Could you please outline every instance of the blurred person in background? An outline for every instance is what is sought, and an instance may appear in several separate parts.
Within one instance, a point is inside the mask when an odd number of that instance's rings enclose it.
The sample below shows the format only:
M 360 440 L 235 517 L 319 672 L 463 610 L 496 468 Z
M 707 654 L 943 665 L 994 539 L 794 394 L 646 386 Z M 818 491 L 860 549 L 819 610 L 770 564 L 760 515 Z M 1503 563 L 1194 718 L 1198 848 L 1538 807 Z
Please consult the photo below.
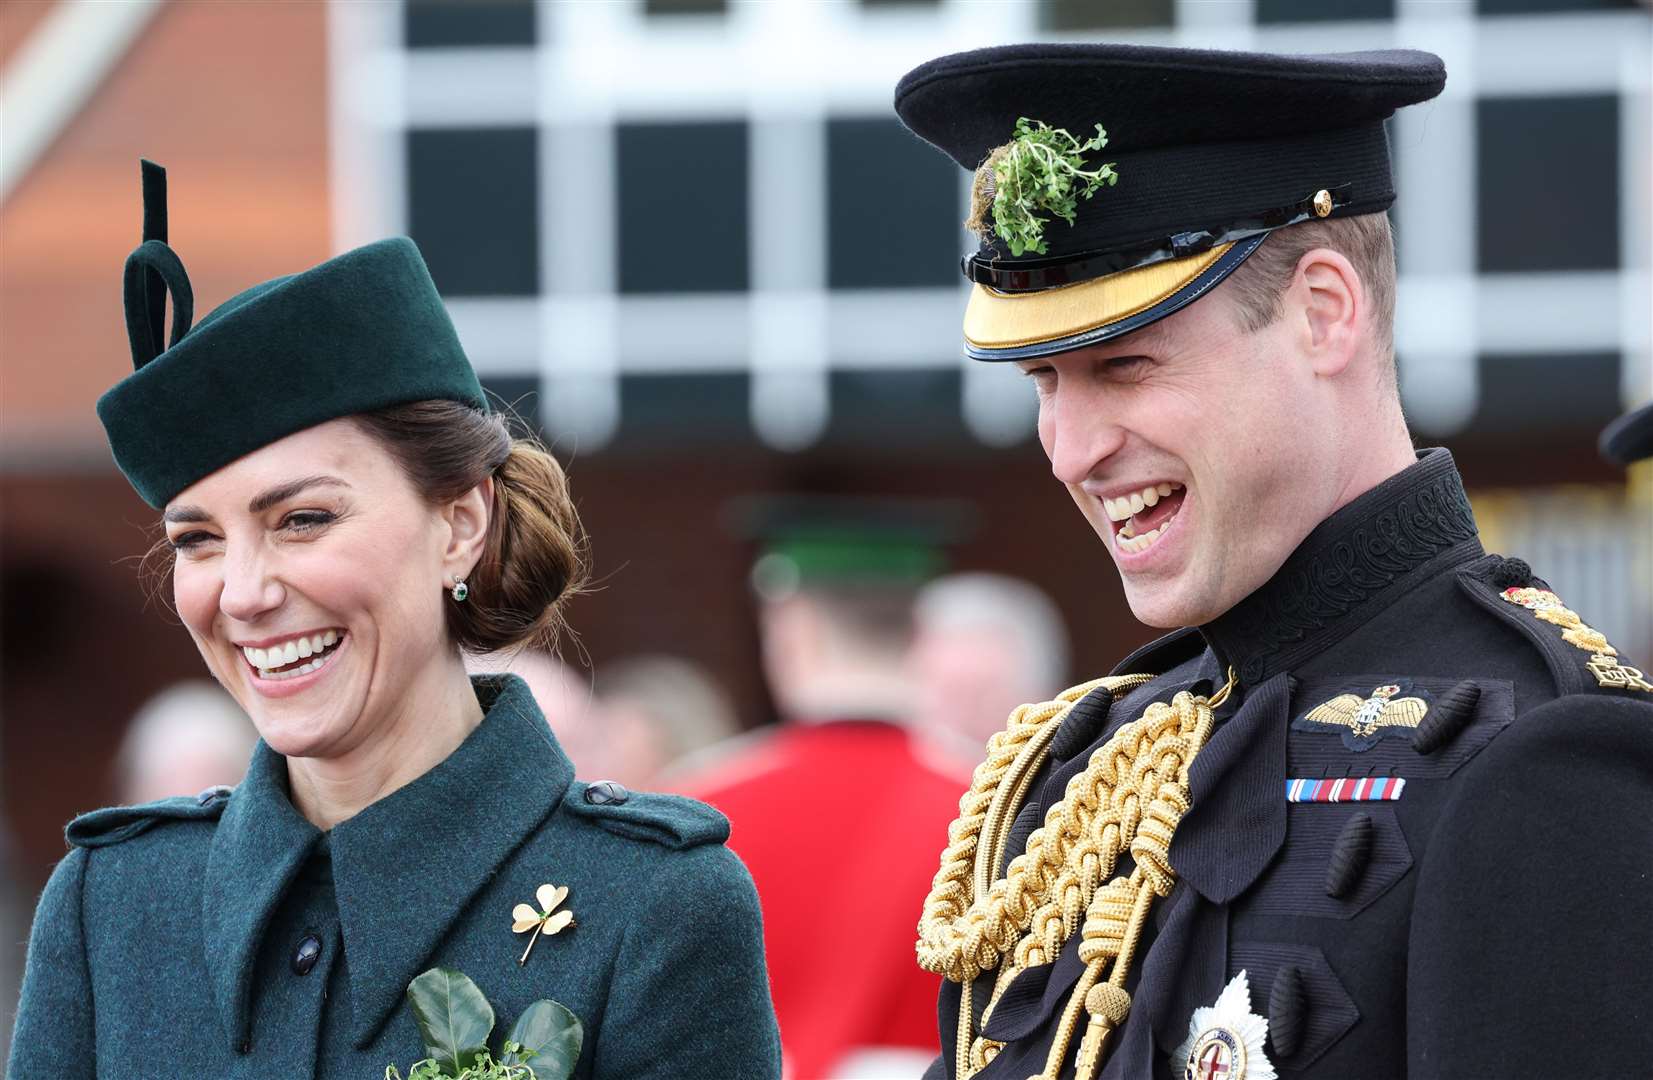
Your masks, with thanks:
M 912 917 L 930 881 L 937 832 L 954 816 L 964 773 L 943 771 L 911 726 L 913 689 L 904 661 L 912 639 L 912 605 L 917 587 L 939 567 L 940 557 L 925 523 L 867 501 L 799 500 L 770 502 L 755 513 L 764 549 L 752 571 L 764 670 L 780 719 L 780 726 L 736 739 L 678 787 L 722 810 L 731 820 L 731 846 L 752 871 L 763 907 L 769 967 L 789 1077 L 798 1080 L 916 1076 L 935 1051 L 935 978 L 912 965 Z
M 243 711 L 219 685 L 203 679 L 181 681 L 157 693 L 133 716 L 116 759 L 117 791 L 121 804 L 146 803 L 173 796 L 204 796 L 217 787 L 232 787 L 241 780 L 258 735 Z
M 272 1075 L 341 1080 L 408 1068 L 448 1041 L 444 1018 L 472 1017 L 450 1052 L 463 1059 L 489 1037 L 496 1054 L 512 1025 L 547 998 L 563 1005 L 534 1041 L 557 1039 L 568 1061 L 540 1064 L 556 1080 L 770 1080 L 781 1062 L 764 967 L 758 901 L 747 873 L 723 845 L 728 823 L 708 807 L 674 796 L 621 797 L 580 784 L 522 679 L 467 675 L 462 653 L 552 647 L 565 599 L 586 580 L 585 538 L 560 462 L 490 407 L 417 247 L 405 237 L 380 241 L 237 294 L 194 325 L 192 284 L 168 238 L 165 171 L 143 162 L 143 241 L 125 264 L 126 319 L 135 371 L 98 400 L 115 461 L 140 496 L 163 515 L 175 608 L 207 668 L 246 711 L 261 736 L 244 779 L 234 790 L 95 811 L 68 825 L 69 852 L 55 868 L 36 911 L 8 1073 L 15 1078 Z M 493 1003 L 465 1004 L 440 968 L 459 970 Z
M 961 769 L 969 770 L 980 760 L 987 740 L 1005 727 L 1005 719 L 1018 704 L 1044 700 L 1053 686 L 1066 685 L 1069 660 L 1068 634 L 1060 610 L 1049 596 L 1028 581 L 993 573 L 956 573 L 937 578 L 920 589 L 915 608 L 915 638 L 908 658 L 915 695 L 914 719 L 918 727 L 959 760 Z
M 1399 108 L 1433 100 L 1447 84 L 1440 57 L 1407 49 L 1303 56 L 1074 42 L 1007 46 L 939 57 L 901 78 L 894 101 L 903 122 L 974 176 L 964 351 L 975 360 L 1015 365 L 1033 384 L 1042 450 L 1118 573 L 1133 616 L 1172 633 L 1128 656 L 1109 674 L 1014 715 L 971 782 L 919 921 L 918 961 L 946 978 L 938 1011 L 945 1052 L 925 1074 L 935 1079 L 1329 1076 L 1344 1078 L 1617 1076 L 1647 1072 L 1646 1018 L 1653 1009 L 1653 906 L 1645 858 L 1653 846 L 1653 683 L 1521 560 L 1487 553 L 1452 454 L 1414 446 L 1399 400 L 1394 331 L 1397 282 L 1389 209 L 1395 197 L 1386 124 Z M 1520 236 L 1523 221 L 1485 223 Z
M 590 681 L 582 669 L 569 664 L 549 649 L 525 648 L 465 656 L 466 669 L 474 675 L 513 675 L 523 680 L 546 720 L 559 745 L 573 763 L 576 776 L 595 779 L 606 776 L 606 737 L 597 718 Z
M 606 757 L 594 775 L 613 779 L 626 786 L 649 789 L 668 783 L 674 772 L 693 772 L 696 757 L 739 733 L 740 726 L 728 696 L 703 667 L 682 658 L 664 655 L 639 655 L 604 664 L 594 673 L 593 688 Z

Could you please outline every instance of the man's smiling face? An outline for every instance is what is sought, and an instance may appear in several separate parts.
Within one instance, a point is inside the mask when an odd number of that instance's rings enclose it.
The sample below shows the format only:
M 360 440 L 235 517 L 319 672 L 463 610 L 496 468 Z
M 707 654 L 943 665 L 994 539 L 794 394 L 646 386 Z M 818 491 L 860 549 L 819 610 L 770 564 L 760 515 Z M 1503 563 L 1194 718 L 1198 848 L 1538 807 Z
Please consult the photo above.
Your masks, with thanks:
M 1132 611 L 1140 621 L 1159 628 L 1201 624 L 1218 616 L 1269 579 L 1303 538 L 1336 504 L 1339 475 L 1334 463 L 1336 440 L 1324 386 L 1301 355 L 1303 336 L 1289 317 L 1253 333 L 1242 330 L 1224 285 L 1198 302 L 1121 339 L 1018 364 L 1038 388 L 1040 440 L 1053 468 L 1114 558 Z

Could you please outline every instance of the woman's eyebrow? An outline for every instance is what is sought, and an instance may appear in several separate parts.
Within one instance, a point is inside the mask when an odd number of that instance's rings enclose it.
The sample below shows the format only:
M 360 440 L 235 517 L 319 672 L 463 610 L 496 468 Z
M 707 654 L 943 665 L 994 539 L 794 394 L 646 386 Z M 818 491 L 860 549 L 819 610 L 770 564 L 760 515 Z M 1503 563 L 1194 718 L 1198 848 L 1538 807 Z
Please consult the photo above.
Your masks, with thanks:
M 268 489 L 251 500 L 248 507 L 249 513 L 259 514 L 313 486 L 326 486 L 351 487 L 347 482 L 339 478 L 327 475 L 317 475 L 299 479 Z
M 299 479 L 268 489 L 249 502 L 249 513 L 259 514 L 313 486 L 326 486 L 351 487 L 345 480 L 328 475 L 317 475 Z M 192 523 L 210 521 L 212 516 L 202 508 L 191 504 L 168 508 L 162 516 L 165 523 Z

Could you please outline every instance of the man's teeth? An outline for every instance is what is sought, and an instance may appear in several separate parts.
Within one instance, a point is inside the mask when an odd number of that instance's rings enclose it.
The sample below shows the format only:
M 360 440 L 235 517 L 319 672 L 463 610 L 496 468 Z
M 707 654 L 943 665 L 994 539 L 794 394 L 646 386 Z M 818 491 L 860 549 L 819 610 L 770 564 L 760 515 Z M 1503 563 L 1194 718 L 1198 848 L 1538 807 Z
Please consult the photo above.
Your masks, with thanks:
M 1169 520 L 1164 524 L 1139 536 L 1126 536 L 1122 533 L 1116 536 L 1116 541 L 1120 549 L 1127 552 L 1137 552 L 1145 549 L 1157 540 L 1158 536 L 1162 534 L 1169 525 Z
M 1161 498 L 1171 495 L 1175 491 L 1183 489 L 1183 485 L 1169 482 L 1162 482 L 1156 485 L 1148 486 L 1140 491 L 1113 499 L 1105 498 L 1101 500 L 1106 514 L 1114 522 L 1124 521 L 1134 514 L 1143 512 L 1147 508 L 1155 506 Z
M 338 642 L 339 636 L 336 630 L 330 629 L 304 637 L 296 638 L 268 648 L 243 647 L 243 652 L 248 662 L 258 670 L 262 678 L 284 678 L 306 673 L 318 669 L 326 658 L 317 655 Z M 314 655 L 316 659 L 295 669 L 277 672 L 273 671 Z

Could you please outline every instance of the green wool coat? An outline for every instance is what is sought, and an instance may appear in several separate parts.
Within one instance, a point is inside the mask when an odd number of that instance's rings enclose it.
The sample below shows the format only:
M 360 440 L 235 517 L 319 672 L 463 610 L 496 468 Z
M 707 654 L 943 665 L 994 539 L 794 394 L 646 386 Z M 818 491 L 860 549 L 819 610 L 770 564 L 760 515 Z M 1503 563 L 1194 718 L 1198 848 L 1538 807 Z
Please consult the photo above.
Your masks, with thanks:
M 225 798 L 179 799 L 85 814 L 67 829 L 72 849 L 51 876 L 36 913 L 10 1062 L 11 1080 L 202 1078 L 381 1080 L 390 1062 L 402 1070 L 425 1055 L 404 993 L 411 979 L 434 965 L 469 974 L 495 1006 L 498 1036 L 537 998 L 559 1000 L 582 1021 L 585 1037 L 575 1076 L 584 1080 L 769 1080 L 780 1075 L 779 1042 L 766 977 L 758 900 L 747 871 L 726 847 L 727 821 L 692 799 L 634 793 L 609 802 L 578 781 L 523 682 L 507 676 L 475 680 L 486 718 L 450 757 L 428 773 L 323 834 L 289 800 L 285 759 L 260 742 L 243 783 Z M 512 933 L 512 909 L 546 883 L 566 886 L 576 925 L 538 941 L 525 966 L 517 964 L 528 937 Z M 307 972 L 293 960 L 300 942 L 313 935 L 321 952 Z

